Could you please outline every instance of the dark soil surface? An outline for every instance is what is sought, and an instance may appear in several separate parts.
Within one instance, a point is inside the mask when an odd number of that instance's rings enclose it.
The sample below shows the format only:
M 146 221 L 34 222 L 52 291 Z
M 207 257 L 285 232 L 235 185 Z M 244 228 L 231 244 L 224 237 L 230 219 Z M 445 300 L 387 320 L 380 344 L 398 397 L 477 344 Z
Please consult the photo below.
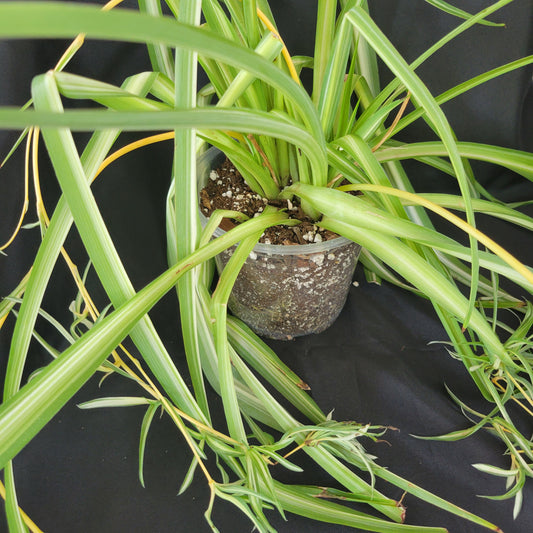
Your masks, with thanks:
M 313 243 L 325 241 L 338 237 L 337 234 L 319 227 L 304 213 L 296 199 L 292 202 L 288 200 L 269 200 L 253 192 L 245 182 L 241 175 L 227 158 L 226 160 L 218 169 L 211 171 L 210 178 L 206 186 L 200 193 L 200 206 L 203 214 L 208 217 L 217 209 L 232 210 L 241 212 L 250 217 L 258 216 L 264 209 L 265 205 L 269 204 L 281 209 L 285 209 L 289 217 L 300 220 L 301 224 L 292 227 L 276 226 L 267 229 L 259 241 L 266 244 L 296 245 Z M 226 231 L 234 224 L 226 219 L 221 226 Z

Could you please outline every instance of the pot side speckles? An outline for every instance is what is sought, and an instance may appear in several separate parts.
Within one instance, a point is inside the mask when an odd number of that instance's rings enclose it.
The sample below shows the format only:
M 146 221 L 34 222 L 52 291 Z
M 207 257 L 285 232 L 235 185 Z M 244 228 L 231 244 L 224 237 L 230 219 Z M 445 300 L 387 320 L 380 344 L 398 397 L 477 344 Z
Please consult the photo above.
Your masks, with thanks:
M 252 252 L 240 272 L 230 297 L 229 307 L 233 314 L 239 317 L 260 335 L 275 339 L 290 339 L 294 337 L 323 331 L 333 323 L 344 306 L 352 278 L 359 250 L 357 245 L 349 242 L 329 251 L 296 255 L 256 252 Z M 217 256 L 217 267 L 222 270 L 233 252 L 229 250 Z

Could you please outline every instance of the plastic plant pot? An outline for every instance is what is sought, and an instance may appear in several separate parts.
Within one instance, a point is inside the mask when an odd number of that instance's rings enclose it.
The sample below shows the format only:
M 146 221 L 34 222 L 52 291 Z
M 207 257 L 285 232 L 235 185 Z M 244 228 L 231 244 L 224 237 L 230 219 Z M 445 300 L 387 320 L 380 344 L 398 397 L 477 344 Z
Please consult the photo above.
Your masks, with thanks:
M 301 245 L 275 245 L 258 243 L 250 254 L 238 276 L 228 303 L 230 311 L 261 336 L 273 339 L 288 340 L 298 336 L 322 332 L 332 324 L 341 312 L 346 300 L 361 247 L 347 239 L 340 237 L 321 242 Z M 216 169 L 226 158 L 217 148 L 211 148 L 198 158 L 198 181 L 200 190 L 205 184 L 212 169 Z M 216 256 L 217 270 L 221 272 L 236 248 L 231 248 Z M 222 235 L 225 231 L 217 227 L 214 237 Z M 200 213 L 204 223 L 205 216 Z

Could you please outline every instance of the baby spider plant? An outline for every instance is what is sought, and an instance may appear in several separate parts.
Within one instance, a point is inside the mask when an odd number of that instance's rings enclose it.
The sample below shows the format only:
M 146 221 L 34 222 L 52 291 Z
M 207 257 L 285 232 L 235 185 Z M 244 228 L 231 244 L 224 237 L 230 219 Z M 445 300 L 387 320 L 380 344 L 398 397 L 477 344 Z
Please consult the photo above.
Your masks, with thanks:
M 23 531 L 28 520 L 19 509 L 12 460 L 95 372 L 117 373 L 139 384 L 139 397 L 97 399 L 82 407 L 147 405 L 141 435 L 139 476 L 143 483 L 144 444 L 154 415 L 159 409 L 170 417 L 184 437 L 191 455 L 191 467 L 181 489 L 185 490 L 195 474 L 204 476 L 211 492 L 205 520 L 216 530 L 210 514 L 217 498 L 232 502 L 262 532 L 274 531 L 265 512 L 270 509 L 369 531 L 444 532 L 444 528 L 407 525 L 403 505 L 381 493 L 374 483 L 380 478 L 427 502 L 496 532 L 498 527 L 392 473 L 364 450 L 364 439 L 378 440 L 385 427 L 336 421 L 325 415 L 305 391 L 305 384 L 243 323 L 227 313 L 227 303 L 238 273 L 266 227 L 299 224 L 281 209 L 267 207 L 261 215 L 247 220 L 237 212 L 216 211 L 203 229 L 198 216 L 197 158 L 209 144 L 224 152 L 256 193 L 269 200 L 297 198 L 306 214 L 319 225 L 364 246 L 361 261 L 369 279 L 393 283 L 429 299 L 448 334 L 454 356 L 463 363 L 486 402 L 488 414 L 475 411 L 451 396 L 476 421 L 470 430 L 439 437 L 450 441 L 489 427 L 506 445 L 512 463 L 504 475 L 512 481 L 504 497 L 516 497 L 515 513 L 519 511 L 522 486 L 533 473 L 533 444 L 520 432 L 508 406 L 515 403 L 531 416 L 533 380 L 530 331 L 533 320 L 532 306 L 499 287 L 498 279 L 504 277 L 531 294 L 533 287 L 533 271 L 476 228 L 476 213 L 499 217 L 531 231 L 533 219 L 490 196 L 478 183 L 469 162 L 475 159 L 506 167 L 529 180 L 533 179 L 533 155 L 517 150 L 458 141 L 441 107 L 444 103 L 482 83 L 533 62 L 530 56 L 496 68 L 434 97 L 416 72 L 418 67 L 449 42 L 476 24 L 495 25 L 486 19 L 513 0 L 500 0 L 471 15 L 442 1 L 425 1 L 457 18 L 457 26 L 409 65 L 374 22 L 368 0 L 318 0 L 314 56 L 293 58 L 282 40 L 267 0 L 139 0 L 138 11 L 123 9 L 116 0 L 101 8 L 69 2 L 0 2 L 0 35 L 1 39 L 75 38 L 55 68 L 33 78 L 32 99 L 23 111 L 0 107 L 0 128 L 22 130 L 19 144 L 36 160 L 38 138 L 42 137 L 63 195 L 49 217 L 42 207 L 38 211 L 43 237 L 30 271 L 0 307 L 0 325 L 11 310 L 17 312 L 0 411 L 0 467 L 5 471 L 5 500 L 10 531 Z M 172 139 L 174 143 L 171 187 L 167 199 L 168 269 L 138 292 L 132 286 L 90 187 L 104 169 L 140 146 Z M 68 72 L 68 63 L 87 38 L 146 44 L 153 69 L 130 76 L 119 86 Z M 169 290 L 177 289 L 189 376 L 181 375 L 147 313 Z M 70 332 L 41 309 L 42 298 L 60 254 L 66 259 L 79 291 L 73 309 L 75 323 Z M 21 380 L 37 315 L 42 315 L 60 331 L 70 347 L 60 353 L 41 338 L 54 359 L 25 384 Z M 109 309 L 100 312 L 63 245 L 73 223 L 109 300 Z M 456 180 L 460 195 L 416 193 L 401 162 L 416 159 L 446 172 Z M 301 450 L 330 475 L 338 489 L 283 483 L 276 478 L 278 470 L 300 471 L 296 453 Z M 415 120 L 424 121 L 435 134 L 431 142 L 403 143 L 397 135 Z M 467 234 L 468 246 L 435 229 L 430 214 L 442 217 Z M 212 418 L 207 391 L 209 385 L 221 395 L 226 419 L 224 426 Z M 506 332 L 498 320 L 497 309 L 511 307 L 523 317 L 518 328 Z M 235 251 L 213 290 L 213 257 L 236 244 Z M 324 494 L 368 505 L 368 513 L 324 499 Z M 378 57 L 393 74 L 393 80 L 382 89 L 378 75 Z M 224 217 L 240 223 L 220 237 L 211 237 Z M 92 136 L 80 155 L 72 135 L 80 130 Z M 140 132 L 140 140 L 116 150 L 124 132 Z M 129 336 L 141 357 L 131 356 L 120 343 Z M 312 86 L 307 93 L 300 79 L 303 70 L 312 72 Z M 207 448 L 217 455 L 219 470 L 206 463 Z M 69 110 L 72 100 L 90 102 L 92 106 Z M 202 69 L 209 82 L 198 90 L 198 69 Z M 502 475 L 494 466 L 478 465 L 481 471 Z M 490 279 L 480 274 L 480 267 L 492 274 Z M 161 132 L 148 138 L 141 132 Z

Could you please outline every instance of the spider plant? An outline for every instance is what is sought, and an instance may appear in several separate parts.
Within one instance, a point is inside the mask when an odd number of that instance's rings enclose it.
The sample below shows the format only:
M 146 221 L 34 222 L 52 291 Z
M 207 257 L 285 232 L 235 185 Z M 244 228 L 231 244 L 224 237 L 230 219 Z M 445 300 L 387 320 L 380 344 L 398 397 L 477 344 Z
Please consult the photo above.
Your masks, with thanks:
M 139 454 L 141 483 L 144 446 L 151 421 L 158 408 L 168 414 L 186 439 L 193 462 L 181 489 L 186 490 L 197 470 L 205 477 L 212 492 L 205 519 L 212 525 L 211 510 L 216 498 L 226 499 L 247 515 L 259 531 L 273 531 L 264 512 L 270 508 L 370 531 L 445 531 L 406 525 L 403 505 L 378 492 L 373 483 L 379 477 L 430 503 L 493 530 L 499 528 L 390 472 L 364 450 L 364 438 L 378 439 L 386 428 L 334 421 L 323 413 L 306 393 L 301 380 L 246 326 L 226 313 L 228 295 L 241 267 L 267 226 L 293 223 L 282 210 L 268 209 L 260 216 L 246 221 L 236 212 L 216 212 L 204 230 L 198 222 L 196 157 L 210 143 L 225 152 L 255 191 L 266 197 L 299 198 L 308 214 L 323 226 L 364 246 L 362 262 L 370 279 L 398 284 L 430 300 L 450 337 L 454 356 L 463 362 L 488 406 L 488 414 L 478 413 L 453 397 L 476 421 L 470 430 L 439 437 L 450 441 L 487 427 L 502 439 L 511 457 L 509 471 L 482 464 L 477 467 L 511 480 L 505 497 L 514 497 L 519 512 L 522 486 L 532 474 L 533 443 L 518 430 L 507 406 L 516 402 L 530 416 L 533 391 L 529 332 L 533 319 L 532 307 L 498 287 L 501 276 L 532 292 L 533 271 L 475 228 L 478 211 L 532 229 L 533 219 L 489 196 L 476 179 L 468 161 L 482 160 L 506 167 L 530 180 L 533 176 L 533 155 L 515 150 L 457 141 L 440 105 L 482 83 L 533 61 L 529 56 L 464 82 L 435 98 L 415 70 L 436 51 L 475 24 L 495 25 L 486 18 L 513 0 L 499 0 L 473 16 L 442 1 L 426 1 L 460 19 L 457 27 L 409 65 L 372 20 L 367 0 L 319 0 L 314 57 L 291 57 L 281 38 L 267 0 L 165 0 L 140 0 L 138 12 L 121 9 L 117 0 L 100 9 L 67 2 L 3 2 L 0 6 L 0 38 L 76 38 L 54 69 L 33 79 L 31 103 L 23 111 L 0 107 L 0 127 L 22 130 L 19 145 L 26 140 L 28 155 L 42 135 L 63 194 L 50 218 L 41 206 L 38 211 L 43 237 L 31 271 L 1 305 L 2 319 L 18 306 L 0 413 L 0 467 L 5 470 L 5 500 L 10 531 L 24 531 L 27 521 L 19 508 L 11 460 L 95 372 L 117 373 L 138 383 L 143 392 L 135 398 L 100 398 L 82 407 L 146 405 Z M 140 146 L 174 138 L 173 176 L 167 203 L 168 269 L 139 292 L 134 291 L 91 191 L 91 183 L 107 165 Z M 121 86 L 65 72 L 68 62 L 87 38 L 146 43 L 154 70 L 130 76 Z M 146 312 L 174 286 L 180 302 L 182 330 L 192 388 L 178 371 Z M 66 258 L 78 287 L 71 333 L 40 309 L 43 294 L 60 254 Z M 61 354 L 40 338 L 55 359 L 22 386 L 22 372 L 38 314 L 53 323 L 71 345 Z M 73 222 L 114 310 L 97 311 L 85 284 L 62 245 Z M 417 194 L 402 166 L 402 159 L 418 159 L 453 176 L 461 190 L 459 195 Z M 300 471 L 291 454 L 302 449 L 345 490 L 283 484 L 273 477 L 274 467 Z M 405 144 L 396 135 L 415 120 L 424 120 L 435 133 L 435 141 Z M 206 380 L 222 397 L 227 426 L 227 435 L 211 419 Z M 428 211 L 443 217 L 468 234 L 468 247 L 436 230 Z M 212 292 L 213 256 L 238 243 L 237 249 Z M 524 317 L 516 330 L 501 332 L 497 309 L 513 307 Z M 364 502 L 383 518 L 319 498 L 323 491 L 350 501 Z M 112 152 L 122 132 L 163 131 Z M 129 335 L 158 383 L 120 343 Z M 243 222 L 215 240 L 211 234 L 225 216 Z M 377 70 L 378 56 L 395 77 L 381 90 Z M 67 110 L 63 104 L 73 99 L 96 102 L 102 108 Z M 79 155 L 72 134 L 78 131 L 91 131 L 91 139 Z M 259 374 L 297 409 L 296 416 L 257 378 Z M 221 471 L 211 472 L 204 460 L 207 447 L 217 455 Z M 312 69 L 313 85 L 309 95 L 299 81 L 302 69 Z M 198 63 L 210 81 L 197 91 Z M 480 267 L 492 273 L 490 280 L 479 273 Z M 464 219 L 450 213 L 450 209 L 465 212 Z M 277 431 L 273 439 L 264 427 Z

